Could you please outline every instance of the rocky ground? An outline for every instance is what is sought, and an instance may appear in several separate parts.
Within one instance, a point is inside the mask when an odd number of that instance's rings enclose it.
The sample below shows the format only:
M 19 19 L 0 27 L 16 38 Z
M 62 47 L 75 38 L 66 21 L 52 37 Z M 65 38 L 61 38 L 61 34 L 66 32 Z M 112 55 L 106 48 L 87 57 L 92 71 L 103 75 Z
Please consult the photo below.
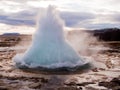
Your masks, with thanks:
M 33 73 L 27 72 L 23 72 L 23 71 L 18 69 L 14 66 L 14 62 L 12 60 L 13 57 L 16 53 L 21 52 L 25 52 L 24 47 L 8 47 L 10 48 L 4 47 L 0 47 L 0 90 L 120 90 L 120 49 L 112 49 L 104 50 L 100 52 L 93 55 L 87 55 L 83 57 L 87 58 L 91 58 L 93 59 L 92 61 L 94 65 L 94 68 L 86 72 L 78 74 L 67 74 L 61 75 L 49 74 Z

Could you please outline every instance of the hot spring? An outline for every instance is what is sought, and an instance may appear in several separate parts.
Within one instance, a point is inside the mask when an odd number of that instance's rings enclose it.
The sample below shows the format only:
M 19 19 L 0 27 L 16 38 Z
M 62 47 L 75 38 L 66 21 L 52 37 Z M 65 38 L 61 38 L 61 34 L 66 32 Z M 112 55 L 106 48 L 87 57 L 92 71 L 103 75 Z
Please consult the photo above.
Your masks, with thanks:
M 78 54 L 67 42 L 67 41 L 64 36 L 64 23 L 62 19 L 60 17 L 57 11 L 51 6 L 49 6 L 46 11 L 44 15 L 37 21 L 37 29 L 34 35 L 33 39 L 32 44 L 27 50 L 24 54 L 20 55 L 21 54 L 17 54 L 13 59 L 17 67 L 23 69 L 27 68 L 33 70 L 31 69 L 38 70 L 49 70 L 47 71 L 57 70 L 74 71 L 78 69 L 88 67 L 88 62 L 87 62 L 81 58 Z

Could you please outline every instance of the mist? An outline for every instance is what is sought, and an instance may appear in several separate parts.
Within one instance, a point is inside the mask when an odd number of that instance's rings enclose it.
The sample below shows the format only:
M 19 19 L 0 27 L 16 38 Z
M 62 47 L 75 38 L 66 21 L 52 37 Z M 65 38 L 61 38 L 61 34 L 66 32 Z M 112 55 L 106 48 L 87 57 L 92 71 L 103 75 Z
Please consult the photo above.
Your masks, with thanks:
M 19 54 L 14 57 L 13 59 L 18 67 L 21 66 L 26 66 L 31 68 L 40 67 L 54 68 L 65 67 L 70 67 L 81 66 L 88 62 L 84 60 L 83 60 L 76 50 L 69 44 L 67 39 L 65 39 L 64 32 L 64 26 L 65 28 L 64 21 L 60 18 L 59 14 L 53 6 L 49 6 L 43 14 L 38 17 L 37 20 L 37 29 L 34 35 L 33 36 L 32 43 L 28 49 L 20 56 Z

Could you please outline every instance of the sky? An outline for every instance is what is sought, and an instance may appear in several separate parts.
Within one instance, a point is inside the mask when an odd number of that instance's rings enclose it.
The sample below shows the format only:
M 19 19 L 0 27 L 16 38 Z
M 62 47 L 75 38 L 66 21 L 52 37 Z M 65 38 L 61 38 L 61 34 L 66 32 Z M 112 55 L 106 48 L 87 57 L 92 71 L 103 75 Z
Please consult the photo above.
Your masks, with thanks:
M 73 29 L 77 28 L 78 29 L 85 29 L 89 30 L 105 28 L 112 28 L 117 27 L 115 28 L 120 28 L 120 0 L 0 0 L 0 33 L 8 32 L 12 32 L 29 33 L 33 33 L 35 30 L 35 17 L 37 16 L 38 12 L 42 13 L 42 11 L 50 5 L 53 5 L 57 9 L 59 13 L 61 18 L 64 20 L 66 27 Z

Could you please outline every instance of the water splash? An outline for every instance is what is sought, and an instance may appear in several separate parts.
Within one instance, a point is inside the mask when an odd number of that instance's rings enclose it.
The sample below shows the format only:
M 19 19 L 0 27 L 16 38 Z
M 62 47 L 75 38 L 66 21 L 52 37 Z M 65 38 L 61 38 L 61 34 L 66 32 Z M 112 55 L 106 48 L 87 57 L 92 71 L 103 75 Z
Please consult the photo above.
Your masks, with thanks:
M 70 67 L 81 66 L 85 64 L 86 62 L 82 59 L 81 58 L 73 48 L 69 45 L 64 37 L 64 23 L 62 19 L 60 18 L 58 13 L 53 6 L 49 6 L 45 14 L 41 17 L 43 18 L 38 19 L 38 25 L 37 30 L 34 36 L 32 44 L 28 49 L 23 55 L 16 55 L 13 59 L 18 67 L 24 66 L 30 68 L 42 67 L 45 68 L 50 68 L 55 69 L 53 68 Z

